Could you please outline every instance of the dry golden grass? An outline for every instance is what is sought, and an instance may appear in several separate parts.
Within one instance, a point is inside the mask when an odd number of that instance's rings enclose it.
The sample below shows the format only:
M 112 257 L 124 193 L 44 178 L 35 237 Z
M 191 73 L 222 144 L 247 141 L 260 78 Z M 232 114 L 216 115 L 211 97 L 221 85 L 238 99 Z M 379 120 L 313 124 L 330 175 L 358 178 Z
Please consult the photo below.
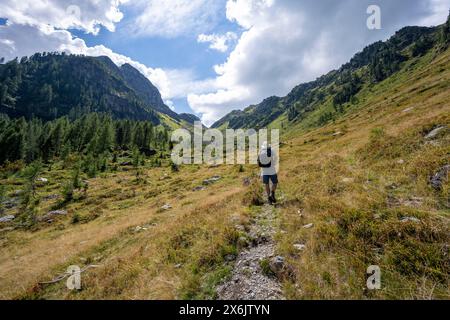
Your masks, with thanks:
M 449 52 L 444 56 L 419 69 L 420 81 L 413 77 L 405 78 L 401 74 L 389 84 L 389 91 L 381 84 L 360 108 L 333 124 L 309 132 L 291 140 L 284 151 L 282 168 L 291 168 L 282 174 L 283 187 L 288 199 L 280 211 L 280 215 L 279 252 L 288 258 L 294 270 L 294 276 L 285 280 L 285 292 L 290 299 L 409 299 L 450 298 L 449 281 L 450 269 L 448 244 L 450 239 L 448 179 L 440 193 L 430 187 L 429 178 L 443 166 L 449 163 L 450 145 L 449 130 L 440 136 L 436 145 L 425 142 L 424 136 L 438 125 L 450 126 L 450 85 Z M 379 265 L 382 270 L 383 290 L 369 291 L 365 288 L 367 267 L 371 265 Z M 296 243 L 306 244 L 307 249 L 300 254 L 292 246 Z M 402 217 L 415 217 L 420 219 L 420 223 L 400 222 Z M 415 94 L 410 94 L 425 86 L 431 89 Z M 303 225 L 314 223 L 314 229 L 304 229 Z M 332 135 L 336 132 L 342 132 L 338 137 Z M 417 203 L 410 199 L 421 199 Z
M 102 285 L 108 287 L 110 282 L 114 282 L 115 277 L 102 277 L 101 273 L 116 274 L 119 278 L 123 276 L 116 264 L 120 261 L 126 261 L 123 268 L 133 270 L 138 267 L 133 264 L 133 259 L 138 259 L 137 252 L 145 251 L 149 255 L 156 254 L 150 259 L 159 264 L 146 266 L 149 270 L 154 269 L 154 274 L 145 272 L 145 287 L 150 282 L 156 281 L 155 286 L 166 288 L 169 282 L 178 287 L 180 282 L 173 282 L 174 263 L 165 261 L 167 270 L 160 265 L 161 255 L 170 252 L 170 248 L 163 247 L 162 243 L 186 228 L 203 227 L 215 237 L 223 236 L 221 232 L 228 236 L 230 223 L 234 223 L 232 217 L 240 221 L 242 184 L 234 183 L 243 179 L 244 175 L 237 172 L 234 168 L 223 167 L 211 169 L 205 168 L 195 173 L 195 179 L 182 179 L 178 177 L 194 177 L 191 172 L 193 168 L 182 168 L 179 173 L 172 173 L 166 169 L 150 169 L 146 173 L 150 177 L 148 185 L 135 185 L 133 173 L 122 173 L 106 178 L 98 178 L 90 181 L 91 186 L 88 197 L 85 202 L 75 203 L 68 206 L 69 214 L 76 213 L 81 216 L 88 215 L 94 209 L 100 216 L 96 219 L 84 224 L 71 224 L 70 219 L 60 219 L 55 225 L 42 227 L 34 232 L 26 231 L 12 231 L 2 236 L 3 245 L 0 249 L 0 291 L 3 298 L 19 297 L 27 292 L 33 296 L 45 295 L 50 291 L 52 297 L 66 297 L 67 291 L 60 295 L 51 288 L 47 289 L 36 286 L 39 281 L 47 281 L 64 271 L 68 265 L 96 262 L 105 265 L 98 271 L 100 276 L 96 277 L 97 272 L 90 271 L 96 279 L 94 292 L 86 290 L 79 297 L 120 298 L 120 293 L 110 294 Z M 155 290 L 151 288 L 137 290 L 145 295 L 133 294 L 125 295 L 124 298 L 163 298 L 174 297 L 173 290 Z M 194 187 L 200 185 L 202 181 L 215 175 L 224 175 L 223 180 L 203 191 L 193 192 Z M 196 250 L 219 250 L 212 241 L 207 244 L 196 240 Z M 136 226 L 149 225 L 148 231 L 137 233 L 133 231 Z M 148 193 L 152 193 L 157 188 L 159 196 L 146 198 Z M 165 211 L 160 208 L 168 202 L 173 209 Z M 149 281 L 150 274 L 154 276 L 155 280 Z M 124 202 L 129 202 L 125 208 L 121 208 Z M 102 257 L 105 250 L 109 256 Z M 116 284 L 116 290 L 126 290 L 119 289 L 120 285 Z M 167 281 L 163 275 L 168 272 Z M 90 279 L 86 273 L 86 282 Z M 165 174 L 171 178 L 165 179 Z M 202 254 L 212 254 L 206 251 Z

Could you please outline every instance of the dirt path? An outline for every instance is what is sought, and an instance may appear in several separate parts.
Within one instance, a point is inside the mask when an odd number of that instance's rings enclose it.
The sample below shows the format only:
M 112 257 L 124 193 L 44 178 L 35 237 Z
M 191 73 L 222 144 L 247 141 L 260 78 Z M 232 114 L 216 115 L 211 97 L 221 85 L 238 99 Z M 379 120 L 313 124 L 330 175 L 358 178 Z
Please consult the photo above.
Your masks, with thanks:
M 274 223 L 276 218 L 274 208 L 269 205 L 265 205 L 256 218 L 254 223 L 251 227 L 248 235 L 252 242 L 251 247 L 240 253 L 236 260 L 231 279 L 218 287 L 217 291 L 219 300 L 279 300 L 283 299 L 281 283 L 275 278 L 265 274 L 261 265 L 261 261 L 268 261 L 275 256 L 275 244 L 273 240 L 273 236 L 275 232 Z

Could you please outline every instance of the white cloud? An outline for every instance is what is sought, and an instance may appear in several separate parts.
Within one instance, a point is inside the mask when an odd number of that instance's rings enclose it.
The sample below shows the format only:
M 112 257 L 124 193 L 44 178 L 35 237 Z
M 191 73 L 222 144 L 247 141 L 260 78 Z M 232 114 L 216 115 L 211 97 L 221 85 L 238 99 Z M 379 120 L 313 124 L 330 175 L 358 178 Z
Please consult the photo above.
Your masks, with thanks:
M 202 94 L 189 94 L 188 99 L 189 104 L 194 111 L 202 115 L 202 119 L 207 126 L 234 109 L 241 109 L 251 104 L 257 103 L 272 95 L 285 95 L 296 85 L 313 79 L 348 61 L 354 54 L 365 46 L 380 39 L 385 39 L 403 26 L 421 24 L 426 20 L 433 24 L 442 23 L 448 14 L 448 0 L 381 0 L 377 2 L 381 6 L 383 30 L 379 31 L 368 30 L 366 26 L 366 10 L 371 1 L 367 0 L 333 0 L 311 1 L 285 0 L 228 0 L 226 16 L 230 20 L 245 29 L 235 48 L 229 55 L 225 63 L 213 67 L 217 74 L 216 81 L 217 90 Z M 447 10 L 441 11 L 447 5 Z
M 431 14 L 420 21 L 419 24 L 425 26 L 434 26 L 443 22 L 447 17 L 449 13 L 450 5 L 450 0 L 430 0 L 430 4 Z
M 274 4 L 275 0 L 231 0 L 227 1 L 226 8 L 226 15 L 229 20 L 235 22 L 244 28 L 249 29 L 260 21 L 266 18 L 268 13 L 267 9 L 271 8 Z
M 14 52 L 15 49 L 16 51 L 15 42 L 15 41 L 8 39 L 0 39 L 0 45 L 3 45 L 6 52 L 8 49 L 10 52 Z
M 218 88 L 216 84 L 216 79 L 199 79 L 196 75 L 193 70 L 187 69 L 164 69 L 167 78 L 169 90 L 166 97 L 173 98 L 185 98 L 191 93 L 195 93 L 199 94 L 207 92 L 214 90 Z
M 223 0 L 149 0 L 139 0 L 130 3 L 130 7 L 136 11 L 137 17 L 133 19 L 130 27 L 134 35 L 141 36 L 160 36 L 169 38 L 183 35 L 208 31 L 214 27 L 218 19 L 218 14 L 223 4 Z
M 66 29 L 73 28 L 80 29 L 93 34 L 98 34 L 101 25 L 111 31 L 115 31 L 115 24 L 123 18 L 123 14 L 119 11 L 119 6 L 129 1 L 127 0 L 80 0 L 76 1 L 70 0 L 2 0 L 0 3 L 0 15 L 9 19 L 12 23 L 32 25 L 49 25 L 59 29 Z
M 228 51 L 229 45 L 231 43 L 237 39 L 237 34 L 233 32 L 226 32 L 228 33 L 222 35 L 216 34 L 209 34 L 211 35 L 201 34 L 199 35 L 197 41 L 200 43 L 210 43 L 209 48 L 220 52 L 224 52 Z

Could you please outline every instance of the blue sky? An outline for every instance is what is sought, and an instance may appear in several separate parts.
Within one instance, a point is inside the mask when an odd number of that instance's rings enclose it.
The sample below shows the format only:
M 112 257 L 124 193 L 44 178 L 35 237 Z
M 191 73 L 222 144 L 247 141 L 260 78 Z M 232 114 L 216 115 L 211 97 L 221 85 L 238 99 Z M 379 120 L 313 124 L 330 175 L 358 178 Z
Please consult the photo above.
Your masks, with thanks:
M 346 62 L 365 46 L 376 41 L 386 39 L 403 26 L 412 25 L 432 26 L 445 22 L 450 6 L 449 0 L 277 0 L 22 0 L 0 0 L 0 36 L 0 56 L 9 59 L 44 51 L 65 51 L 69 53 L 97 56 L 106 55 L 119 65 L 129 62 L 158 87 L 166 103 L 176 111 L 194 113 L 208 126 L 232 110 L 245 108 L 273 95 L 284 96 L 295 86 L 303 82 L 311 81 Z M 380 8 L 381 30 L 367 29 L 367 7 L 374 4 Z
M 163 69 L 188 69 L 193 71 L 198 80 L 217 76 L 213 66 L 223 63 L 227 58 L 228 54 L 234 47 L 236 43 L 231 43 L 228 50 L 226 52 L 210 49 L 208 43 L 199 43 L 197 40 L 198 35 L 194 33 L 181 35 L 174 38 L 169 38 L 157 36 L 139 36 L 135 37 L 131 36 L 127 33 L 127 26 L 134 15 L 130 10 L 122 10 L 125 17 L 123 20 L 116 24 L 116 32 L 110 32 L 103 26 L 97 35 L 89 34 L 82 30 L 71 29 L 70 32 L 75 36 L 84 40 L 88 46 L 103 45 L 111 49 L 115 52 L 129 57 L 146 65 Z M 230 31 L 240 35 L 242 28 L 226 19 L 225 10 L 218 15 L 220 19 L 215 22 L 214 33 L 222 34 Z M 189 106 L 185 97 L 172 99 L 178 113 L 195 113 Z

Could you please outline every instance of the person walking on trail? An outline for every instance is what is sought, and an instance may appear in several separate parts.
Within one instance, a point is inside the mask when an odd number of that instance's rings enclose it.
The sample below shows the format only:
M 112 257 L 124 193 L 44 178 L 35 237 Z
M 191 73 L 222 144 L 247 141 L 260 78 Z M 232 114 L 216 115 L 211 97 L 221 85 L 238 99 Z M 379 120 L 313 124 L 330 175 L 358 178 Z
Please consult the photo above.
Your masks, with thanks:
M 258 158 L 258 164 L 261 169 L 261 173 L 262 179 L 267 195 L 269 203 L 273 204 L 277 202 L 276 197 L 276 191 L 278 184 L 278 176 L 277 172 L 278 158 L 276 153 L 268 143 L 264 142 L 261 148 Z M 272 182 L 272 185 L 269 183 Z

